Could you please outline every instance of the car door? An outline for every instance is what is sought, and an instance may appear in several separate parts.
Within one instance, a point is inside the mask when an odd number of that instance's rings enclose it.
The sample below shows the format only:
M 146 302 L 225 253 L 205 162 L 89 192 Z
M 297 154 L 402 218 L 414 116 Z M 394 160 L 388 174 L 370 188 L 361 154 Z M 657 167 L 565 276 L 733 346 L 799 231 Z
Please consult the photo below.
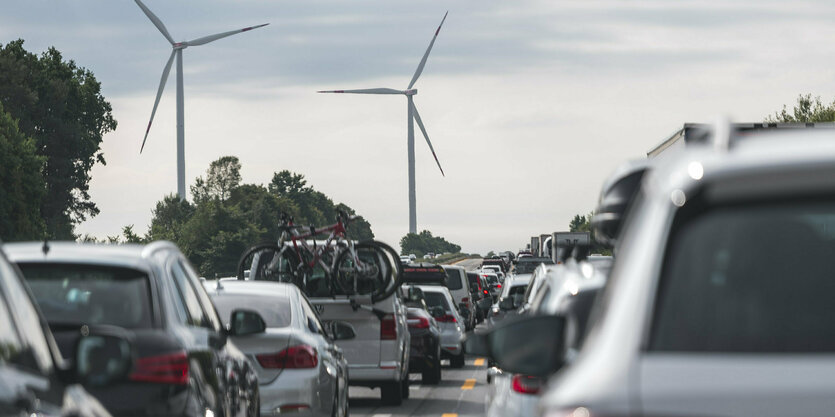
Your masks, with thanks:
M 195 281 L 190 275 L 185 266 L 184 260 L 175 255 L 168 258 L 167 271 L 176 291 L 177 300 L 182 307 L 179 311 L 181 321 L 187 334 L 185 346 L 190 362 L 190 375 L 194 381 L 198 393 L 208 407 L 217 410 L 223 409 L 227 406 L 226 401 L 227 397 L 225 379 L 228 372 L 222 359 L 221 349 L 220 324 L 213 308 L 207 312 L 202 302 Z
M 336 351 L 336 347 L 331 340 L 326 329 L 314 309 L 305 295 L 300 292 L 298 294 L 305 324 L 306 330 L 317 343 L 316 349 L 320 356 L 321 363 L 318 382 L 319 388 L 319 393 L 320 409 L 325 410 L 329 410 L 333 408 L 332 400 L 336 398 L 337 387 L 340 369 L 338 360 L 339 355 Z

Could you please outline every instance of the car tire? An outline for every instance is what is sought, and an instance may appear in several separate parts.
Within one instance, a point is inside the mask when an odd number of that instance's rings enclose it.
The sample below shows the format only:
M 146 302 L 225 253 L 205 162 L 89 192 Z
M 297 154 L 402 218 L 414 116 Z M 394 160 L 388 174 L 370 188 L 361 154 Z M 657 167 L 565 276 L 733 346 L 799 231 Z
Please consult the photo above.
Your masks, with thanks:
M 407 373 L 404 380 L 401 383 L 401 395 L 403 399 L 408 399 L 410 395 L 410 381 Z
M 381 386 L 381 401 L 383 405 L 398 406 L 402 404 L 402 381 L 398 381 L 394 382 L 390 382 L 386 383 Z
M 456 356 L 452 356 L 450 359 L 450 367 L 453 368 L 463 368 L 465 364 L 465 358 L 463 354 L 461 354 Z

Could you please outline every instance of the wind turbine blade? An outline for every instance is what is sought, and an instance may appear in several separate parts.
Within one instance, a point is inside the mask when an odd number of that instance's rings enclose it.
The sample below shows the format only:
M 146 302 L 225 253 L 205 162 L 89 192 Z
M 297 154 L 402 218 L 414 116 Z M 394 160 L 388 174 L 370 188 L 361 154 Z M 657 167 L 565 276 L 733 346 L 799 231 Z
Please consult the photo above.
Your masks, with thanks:
M 363 94 L 405 94 L 405 91 L 392 89 L 388 88 L 374 88 L 370 89 L 366 89 L 344 90 L 335 90 L 317 91 L 317 93 L 340 93 Z
M 267 23 L 241 29 L 225 32 L 207 36 L 184 42 L 182 43 L 188 46 L 197 46 L 205 44 L 236 34 L 267 26 L 270 23 Z
M 148 136 L 159 102 L 169 75 L 170 71 L 176 52 L 176 50 L 173 50 L 169 59 L 163 71 L 158 91 L 153 108 L 140 151 L 141 154 L 144 149 L 144 146 Z
M 431 41 L 425 53 L 422 58 L 416 71 L 407 88 L 407 89 L 411 89 L 414 85 L 421 74 L 423 70 L 427 60 L 435 41 L 448 14 L 448 10 L 444 16 Z
M 435 160 L 443 176 L 445 177 L 445 174 L 437 157 L 433 147 L 415 105 L 411 103 L 414 118 L 423 134 Z
M 137 4 L 168 41 L 173 45 L 175 42 L 162 22 L 154 13 L 143 4 L 141 0 L 134 0 Z

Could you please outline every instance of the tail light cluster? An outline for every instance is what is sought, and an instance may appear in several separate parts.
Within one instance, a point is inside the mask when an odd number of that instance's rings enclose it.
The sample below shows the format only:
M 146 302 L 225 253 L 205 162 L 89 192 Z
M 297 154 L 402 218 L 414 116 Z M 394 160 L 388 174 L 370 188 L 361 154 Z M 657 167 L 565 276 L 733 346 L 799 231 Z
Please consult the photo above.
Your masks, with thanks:
M 458 321 L 456 319 L 453 315 L 449 314 L 445 314 L 444 316 L 439 317 L 435 319 L 438 322 L 450 322 L 454 323 Z
M 428 318 L 409 312 L 407 315 L 407 323 L 410 328 L 414 328 L 421 329 L 429 328 L 430 323 Z
M 315 368 L 318 364 L 318 355 L 316 349 L 308 345 L 295 345 L 276 353 L 262 354 L 256 355 L 256 359 L 263 368 L 268 369 L 300 369 Z
M 539 393 L 541 388 L 542 388 L 543 382 L 542 378 L 519 374 L 514 374 L 512 378 L 512 390 L 518 393 L 535 395 Z
M 189 378 L 189 364 L 187 355 L 185 351 L 182 351 L 174 353 L 138 358 L 135 362 L 132 372 L 128 378 L 133 381 L 140 382 L 179 385 L 187 385 Z
M 380 340 L 396 340 L 397 338 L 396 320 L 393 314 L 387 314 L 380 320 Z

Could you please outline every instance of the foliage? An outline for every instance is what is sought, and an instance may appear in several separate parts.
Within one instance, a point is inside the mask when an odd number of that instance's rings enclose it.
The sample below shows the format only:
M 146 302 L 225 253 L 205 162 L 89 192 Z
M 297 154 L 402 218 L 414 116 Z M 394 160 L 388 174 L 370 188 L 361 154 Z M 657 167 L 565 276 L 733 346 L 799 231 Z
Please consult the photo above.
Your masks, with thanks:
M 487 256 L 486 254 L 486 258 L 490 258 L 494 256 L 495 256 L 495 252 L 493 251 L 488 251 Z
M 45 158 L 36 154 L 36 146 L 34 140 L 20 132 L 18 125 L 4 109 L 0 102 L 0 237 L 6 241 L 23 240 L 36 240 L 44 237 L 45 224 L 40 215 L 40 206 L 46 194 L 46 189 L 41 172 Z
M 591 242 L 591 253 L 610 255 L 612 254 L 611 249 L 597 242 L 595 238 L 595 233 L 591 226 L 590 222 L 594 214 L 591 212 L 586 215 L 575 215 L 569 224 L 569 232 L 590 232 Z
M 193 203 L 182 201 L 175 195 L 167 196 L 156 204 L 150 228 L 145 237 L 135 236 L 130 225 L 123 230 L 123 241 L 138 241 L 169 240 L 177 244 L 203 276 L 209 277 L 233 275 L 236 271 L 237 263 L 242 252 L 250 246 L 265 241 L 275 241 L 279 235 L 280 213 L 286 213 L 294 217 L 297 224 L 313 224 L 318 226 L 336 222 L 337 208 L 353 215 L 355 211 L 345 204 L 334 204 L 331 199 L 307 185 L 303 175 L 285 171 L 275 173 L 269 187 L 253 184 L 243 184 L 240 176 L 241 164 L 235 156 L 224 156 L 211 163 L 204 177 L 199 177 L 191 188 Z M 374 235 L 368 222 L 360 216 L 348 226 L 348 237 L 357 240 L 373 239 Z
M 402 255 L 414 254 L 419 258 L 428 253 L 457 253 L 461 251 L 461 246 L 446 241 L 443 237 L 439 237 L 432 236 L 431 232 L 427 230 L 423 230 L 418 234 L 410 233 L 401 238 L 400 243 Z
M 823 104 L 819 95 L 813 99 L 810 93 L 805 95 L 799 95 L 795 106 L 790 113 L 784 105 L 782 110 L 774 113 L 774 115 L 766 117 L 765 123 L 803 123 L 826 122 L 835 122 L 835 101 L 829 104 Z
M 96 163 L 106 164 L 100 148 L 103 135 L 115 129 L 117 125 L 111 114 L 111 106 L 101 94 L 101 86 L 92 72 L 75 64 L 72 60 L 64 61 L 60 52 L 53 47 L 38 56 L 23 49 L 23 40 L 17 40 L 0 47 L 0 102 L 11 117 L 17 120 L 20 132 L 34 139 L 37 154 L 45 158 L 41 171 L 47 192 L 42 198 L 39 210 L 49 237 L 56 239 L 73 239 L 74 226 L 89 217 L 95 216 L 99 211 L 88 194 L 91 168 Z

